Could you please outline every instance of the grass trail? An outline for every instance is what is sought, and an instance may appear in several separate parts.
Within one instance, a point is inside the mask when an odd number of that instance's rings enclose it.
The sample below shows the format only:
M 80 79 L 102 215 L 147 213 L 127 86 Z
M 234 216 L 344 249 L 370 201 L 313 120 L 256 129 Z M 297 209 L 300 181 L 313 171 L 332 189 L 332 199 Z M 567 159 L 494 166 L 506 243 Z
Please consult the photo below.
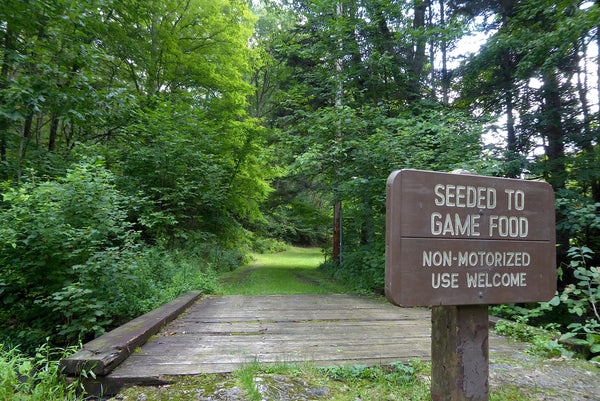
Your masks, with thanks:
M 228 274 L 224 278 L 221 292 L 225 295 L 291 294 L 322 293 L 340 293 L 351 292 L 345 287 L 336 283 L 316 268 L 325 260 L 319 248 L 305 248 L 291 247 L 286 251 L 273 254 L 252 254 L 254 261 L 250 264 Z

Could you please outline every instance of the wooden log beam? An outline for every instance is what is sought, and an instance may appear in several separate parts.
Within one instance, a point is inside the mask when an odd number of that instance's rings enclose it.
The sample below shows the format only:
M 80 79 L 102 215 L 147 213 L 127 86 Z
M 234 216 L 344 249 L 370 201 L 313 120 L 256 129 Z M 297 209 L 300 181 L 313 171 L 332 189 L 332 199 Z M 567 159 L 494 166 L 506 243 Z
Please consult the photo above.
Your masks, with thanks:
M 134 351 L 138 347 L 144 344 L 151 336 L 155 334 L 165 325 L 172 321 L 200 297 L 201 291 L 191 291 L 162 306 L 139 317 L 85 344 L 80 351 L 73 355 L 60 361 L 60 367 L 66 375 L 77 376 L 83 371 L 92 372 L 96 375 L 104 376 L 108 374 Z

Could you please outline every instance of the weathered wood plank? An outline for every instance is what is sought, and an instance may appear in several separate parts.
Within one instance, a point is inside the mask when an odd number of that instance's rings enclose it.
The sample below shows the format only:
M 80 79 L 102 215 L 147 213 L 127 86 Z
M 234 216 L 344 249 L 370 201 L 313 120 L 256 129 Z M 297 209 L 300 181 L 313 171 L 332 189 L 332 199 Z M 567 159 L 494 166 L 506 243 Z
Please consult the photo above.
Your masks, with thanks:
M 150 337 L 158 332 L 165 325 L 173 320 L 200 297 L 201 293 L 197 291 L 191 291 L 166 304 L 131 321 L 85 344 L 81 350 L 75 354 L 60 361 L 60 367 L 67 375 L 78 375 L 82 370 L 91 371 L 98 375 L 105 375 L 109 373 L 132 353 L 135 348 L 145 343 Z
M 316 325 L 308 323 L 291 325 L 283 323 L 279 324 L 260 324 L 252 325 L 248 324 L 212 325 L 203 329 L 188 326 L 184 327 L 169 327 L 169 331 L 163 335 L 170 335 L 187 336 L 199 338 L 215 336 L 252 335 L 265 334 L 274 335 L 295 334 L 318 335 L 322 332 L 332 336 L 338 335 L 346 335 L 349 329 L 354 333 L 364 333 L 376 336 L 385 336 L 396 333 L 403 336 L 409 336 L 415 334 L 422 333 L 427 335 L 431 334 L 428 326 L 414 325 L 410 326 L 402 325 L 397 325 L 357 324 L 345 324 L 340 321 L 338 326 L 330 325 Z M 311 332 L 306 332 L 308 328 Z
M 137 358 L 135 372 L 127 369 L 118 369 L 108 376 L 112 379 L 126 379 L 132 377 L 144 377 L 178 375 L 194 375 L 206 373 L 216 373 L 231 372 L 246 363 L 257 361 L 263 363 L 298 363 L 309 362 L 318 366 L 346 365 L 351 364 L 387 364 L 393 361 L 407 361 L 417 358 L 424 360 L 428 360 L 430 354 L 429 350 L 404 350 L 390 353 L 388 349 L 381 354 L 364 350 L 359 352 L 354 350 L 332 354 L 315 353 L 307 352 L 302 354 L 279 352 L 268 352 L 252 354 L 241 353 L 233 355 L 227 353 L 211 355 L 211 359 L 197 359 L 174 356 L 163 356 L 141 357 Z
M 317 366 L 386 364 L 396 361 L 408 361 L 415 358 L 430 360 L 431 313 L 426 308 L 399 308 L 371 297 L 337 295 L 286 295 L 209 297 L 195 304 L 129 357 L 107 376 L 86 383 L 95 395 L 100 389 L 111 394 L 123 386 L 131 384 L 163 384 L 169 382 L 173 376 L 231 372 L 246 363 L 257 361 L 265 363 L 302 363 L 307 361 Z M 490 339 L 491 351 L 506 349 L 506 342 L 493 335 Z
M 377 299 L 344 294 L 340 295 L 291 295 L 210 297 L 202 300 L 162 331 L 112 373 L 109 377 L 120 380 L 139 375 L 141 369 L 149 376 L 226 372 L 242 363 L 256 359 L 266 362 L 297 362 L 309 360 L 323 365 L 339 363 L 346 360 L 362 363 L 375 360 L 379 363 L 427 357 L 430 351 L 430 312 L 423 308 L 401 309 Z
M 365 349 L 364 344 L 369 339 L 362 339 L 351 341 L 342 341 L 320 342 L 312 340 L 306 340 L 302 341 L 294 340 L 280 340 L 265 339 L 252 342 L 234 341 L 226 343 L 222 341 L 216 342 L 204 342 L 195 344 L 191 342 L 169 343 L 154 344 L 145 348 L 144 350 L 134 356 L 139 357 L 150 355 L 166 355 L 178 353 L 185 353 L 190 355 L 197 354 L 203 356 L 217 352 L 236 352 L 240 350 L 252 353 L 267 351 L 272 351 L 276 349 L 282 352 L 293 352 L 302 351 L 310 349 L 317 350 L 324 353 L 331 352 L 331 353 L 342 352 L 342 350 Z M 369 341 L 370 346 L 368 352 L 382 347 L 401 348 L 417 346 L 425 342 L 425 338 L 413 338 L 409 339 L 380 339 L 376 341 Z

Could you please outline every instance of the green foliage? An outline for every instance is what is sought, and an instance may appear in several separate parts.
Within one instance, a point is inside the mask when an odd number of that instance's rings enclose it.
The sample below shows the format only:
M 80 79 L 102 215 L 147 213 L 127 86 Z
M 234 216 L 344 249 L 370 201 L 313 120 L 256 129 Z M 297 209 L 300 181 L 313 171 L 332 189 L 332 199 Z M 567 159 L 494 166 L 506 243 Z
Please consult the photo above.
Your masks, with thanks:
M 95 291 L 88 288 L 83 288 L 81 283 L 77 282 L 55 292 L 45 300 L 36 300 L 36 304 L 40 304 L 43 307 L 50 308 L 51 312 L 58 316 L 62 316 L 62 322 L 57 325 L 58 336 L 70 339 L 77 339 L 86 337 L 89 332 L 97 336 L 104 333 L 104 328 L 108 326 L 112 321 L 105 316 L 109 314 L 110 306 L 110 302 L 100 300 L 94 295 Z
M 155 240 L 161 237 L 186 241 L 190 232 L 210 232 L 234 243 L 240 233 L 238 226 L 241 221 L 256 219 L 260 216 L 257 203 L 268 194 L 268 186 L 264 181 L 269 173 L 261 147 L 263 143 L 262 130 L 251 120 L 243 122 L 235 121 L 231 115 L 223 115 L 224 121 L 199 111 L 196 106 L 180 99 L 176 101 L 156 99 L 153 109 L 136 112 L 137 123 L 127 130 L 128 140 L 120 156 L 122 175 L 118 185 L 130 194 L 141 194 L 147 200 L 136 212 L 144 236 Z
M 243 261 L 243 254 L 237 250 L 228 250 L 206 237 L 197 245 L 180 250 L 169 250 L 142 245 L 127 219 L 126 207 L 135 209 L 136 199 L 124 195 L 115 188 L 113 175 L 97 163 L 77 165 L 64 176 L 53 181 L 36 182 L 35 178 L 17 188 L 7 188 L 0 210 L 0 308 L 3 317 L 0 334 L 30 347 L 50 334 L 56 343 L 71 342 L 100 335 L 110 326 L 153 309 L 191 289 L 212 292 L 216 290 L 216 271 L 234 269 Z
M 547 358 L 562 356 L 573 356 L 573 352 L 569 350 L 559 343 L 559 333 L 545 329 L 538 328 L 527 325 L 526 318 L 522 318 L 515 321 L 500 320 L 494 327 L 494 331 L 499 334 L 522 341 L 531 343 L 528 352 Z
M 68 328 L 74 317 L 82 317 L 90 312 L 87 323 L 81 322 L 81 327 L 86 327 L 86 331 L 101 331 L 94 319 L 101 319 L 105 325 L 108 321 L 102 317 L 103 303 L 91 295 L 96 285 L 82 288 L 79 267 L 109 248 L 115 250 L 129 246 L 135 239 L 135 235 L 126 219 L 125 207 L 134 200 L 119 193 L 114 187 L 111 174 L 98 163 L 77 165 L 65 175 L 54 181 L 37 182 L 35 177 L 18 188 L 11 188 L 4 194 L 0 215 L 0 296 L 2 308 L 7 311 L 13 326 L 32 322 L 34 327 L 51 327 L 55 324 L 60 324 L 64 335 L 72 329 Z M 73 309 L 65 308 L 61 315 L 52 312 L 63 308 L 67 302 Z
M 336 280 L 352 288 L 362 291 L 367 291 L 380 290 L 384 288 L 385 270 L 385 257 L 384 244 L 379 242 L 373 245 L 367 245 L 361 246 L 351 252 L 343 252 L 341 264 L 331 259 L 320 266 L 321 269 Z
M 23 355 L 17 348 L 10 348 L 0 342 L 0 401 L 35 401 L 58 400 L 72 400 L 81 399 L 76 395 L 78 383 L 66 384 L 64 376 L 60 374 L 58 364 L 61 359 L 75 352 L 75 348 L 70 348 L 66 350 L 51 348 L 47 342 L 37 348 L 32 356 Z
M 562 270 L 570 269 L 577 280 L 574 284 L 568 285 L 550 301 L 532 305 L 521 306 L 517 305 L 504 305 L 492 308 L 493 313 L 516 319 L 518 323 L 503 323 L 509 330 L 520 331 L 526 340 L 533 340 L 535 346 L 543 350 L 548 348 L 553 349 L 558 345 L 556 339 L 537 338 L 538 329 L 531 328 L 524 323 L 528 321 L 542 323 L 551 320 L 550 326 L 563 332 L 558 341 L 579 345 L 584 355 L 597 362 L 600 357 L 596 354 L 600 353 L 600 317 L 598 313 L 598 306 L 600 299 L 600 269 L 586 264 L 592 259 L 593 251 L 586 247 L 571 247 L 568 252 L 571 261 L 569 266 L 563 266 Z
M 303 119 L 296 127 L 298 142 L 306 145 L 307 149 L 294 163 L 297 176 L 314 177 L 322 191 L 327 188 L 329 201 L 341 200 L 343 209 L 343 255 L 338 278 L 363 288 L 383 288 L 383 247 L 385 231 L 385 191 L 387 178 L 392 171 L 403 168 L 449 171 L 459 167 L 470 169 L 474 166 L 482 167 L 483 152 L 480 142 L 481 128 L 478 122 L 462 112 L 424 101 L 419 109 L 403 110 L 382 106 L 378 107 L 366 106 L 356 109 L 348 107 L 322 109 L 313 113 L 301 112 Z M 302 136 L 305 132 L 309 133 L 309 137 Z
M 287 388 L 289 381 L 294 382 L 298 381 L 297 387 L 302 388 L 313 383 L 327 387 L 329 391 L 326 395 L 317 398 L 337 400 L 353 400 L 357 398 L 369 400 L 379 400 L 383 399 L 398 400 L 427 400 L 431 397 L 429 391 L 430 383 L 425 378 L 430 375 L 430 365 L 417 360 L 412 360 L 408 363 L 395 362 L 388 365 L 378 365 L 370 366 L 362 365 L 315 367 L 312 363 L 300 364 L 287 364 L 283 363 L 269 364 L 261 364 L 255 360 L 245 364 L 234 373 L 237 382 L 245 391 L 247 398 L 254 400 L 265 399 L 265 393 L 269 394 L 269 383 L 279 384 L 275 378 L 280 377 Z M 299 398 L 304 396 L 299 389 Z M 294 388 L 289 393 L 294 394 Z M 288 381 L 286 377 L 293 378 Z
M 289 245 L 282 241 L 271 238 L 257 238 L 252 235 L 248 236 L 252 237 L 250 247 L 253 252 L 260 254 L 277 253 L 285 251 L 289 249 Z
M 364 365 L 336 366 L 318 368 L 319 372 L 331 380 L 342 382 L 354 388 L 354 392 L 368 399 L 383 399 L 383 394 L 391 399 L 400 399 L 423 400 L 429 399 L 429 383 L 423 380 L 423 376 L 430 375 L 430 366 L 418 360 L 413 360 L 406 364 L 398 362 L 385 366 L 380 365 L 368 366 Z
M 262 401 L 262 396 L 256 385 L 255 380 L 255 374 L 260 367 L 260 366 L 256 360 L 252 363 L 244 365 L 239 369 L 234 372 L 239 383 L 244 390 L 247 397 L 252 401 Z
M 573 244 L 581 246 L 586 245 L 586 249 L 592 251 L 592 253 L 587 253 L 585 259 L 590 260 L 589 256 L 593 256 L 594 250 L 600 250 L 600 215 L 598 211 L 600 207 L 600 203 L 575 195 L 571 192 L 568 196 L 556 198 L 556 207 L 562 217 L 557 223 L 557 230 L 564 232 L 570 237 Z M 572 249 L 567 256 L 571 261 L 573 258 Z
M 571 260 L 570 268 L 574 270 L 574 276 L 577 282 L 566 287 L 557 299 L 550 302 L 555 304 L 559 302 L 566 306 L 571 314 L 581 318 L 567 326 L 567 332 L 560 339 L 568 340 L 575 344 L 582 345 L 590 351 L 592 360 L 600 361 L 600 325 L 600 315 L 598 309 L 600 305 L 600 267 L 588 266 L 587 262 L 592 259 L 593 251 L 586 247 L 572 247 L 568 253 Z
M 273 190 L 263 203 L 261 208 L 264 218 L 256 220 L 247 226 L 254 232 L 265 237 L 275 238 L 291 244 L 303 246 L 314 246 L 322 244 L 326 241 L 329 219 L 328 212 L 323 210 L 324 199 L 311 184 L 300 175 L 275 179 L 271 184 Z
M 598 309 L 600 302 L 600 267 L 588 266 L 587 263 L 592 257 L 593 251 L 586 247 L 571 247 L 567 255 L 571 258 L 571 263 L 569 267 L 574 271 L 574 276 L 577 280 L 576 284 L 568 285 L 560 296 L 560 301 L 567 305 L 571 313 L 579 316 L 594 317 L 600 324 L 600 316 Z

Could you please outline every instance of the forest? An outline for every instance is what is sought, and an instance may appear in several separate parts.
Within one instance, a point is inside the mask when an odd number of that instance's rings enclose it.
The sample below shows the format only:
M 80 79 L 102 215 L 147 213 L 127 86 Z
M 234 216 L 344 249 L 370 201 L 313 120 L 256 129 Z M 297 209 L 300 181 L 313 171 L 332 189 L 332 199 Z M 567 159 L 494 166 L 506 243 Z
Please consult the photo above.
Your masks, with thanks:
M 502 305 L 494 308 L 498 314 L 560 329 L 566 337 L 588 346 L 591 358 L 600 351 L 600 0 L 336 0 L 2 0 L 0 20 L 0 342 L 30 350 L 45 342 L 63 346 L 90 339 L 191 289 L 214 292 L 219 274 L 237 268 L 251 251 L 275 251 L 286 244 L 321 247 L 328 258 L 321 269 L 359 290 L 381 292 L 384 285 L 386 179 L 392 171 L 405 168 L 447 172 L 461 168 L 481 175 L 546 181 L 555 189 L 558 291 L 553 301 L 532 305 Z

